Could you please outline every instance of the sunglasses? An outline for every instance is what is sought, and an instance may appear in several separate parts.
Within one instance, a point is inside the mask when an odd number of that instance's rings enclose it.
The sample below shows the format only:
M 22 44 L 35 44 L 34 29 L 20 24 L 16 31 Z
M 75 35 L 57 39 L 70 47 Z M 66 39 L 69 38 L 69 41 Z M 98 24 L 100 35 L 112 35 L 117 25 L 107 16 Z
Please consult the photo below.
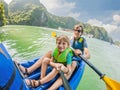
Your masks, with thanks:
M 79 33 L 83 31 L 81 30 L 73 30 Z

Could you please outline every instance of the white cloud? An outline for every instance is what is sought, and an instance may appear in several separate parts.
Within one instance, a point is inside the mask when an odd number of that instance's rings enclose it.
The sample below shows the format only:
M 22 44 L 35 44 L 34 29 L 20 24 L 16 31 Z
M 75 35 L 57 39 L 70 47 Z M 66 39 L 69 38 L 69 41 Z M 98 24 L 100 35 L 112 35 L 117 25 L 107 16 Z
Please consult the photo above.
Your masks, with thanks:
M 48 11 L 50 11 L 55 8 L 59 8 L 59 5 L 60 1 L 58 0 L 40 0 L 41 3 L 46 7 Z
M 102 26 L 106 29 L 109 34 L 111 31 L 117 30 L 115 29 L 119 28 L 115 25 L 109 24 L 103 24 Z
M 68 16 L 73 17 L 76 19 L 80 16 L 80 13 L 69 13 Z
M 120 24 L 120 15 L 113 15 L 113 19 L 115 24 Z
M 8 4 L 13 0 L 3 0 Z
M 79 11 L 78 13 L 73 13 L 72 11 L 75 7 L 76 3 L 74 2 L 68 2 L 64 0 L 40 0 L 40 1 L 47 9 L 50 13 L 60 16 L 70 16 L 76 18 L 78 18 L 80 15 Z
M 93 26 L 102 26 L 102 22 L 97 20 L 98 19 L 90 19 L 90 21 L 89 19 L 87 23 L 91 24 Z
M 104 27 L 107 32 L 110 33 L 110 32 L 118 29 L 118 26 L 117 25 L 109 24 L 104 24 L 100 21 L 96 19 L 92 19 L 88 20 L 87 24 L 88 23 L 93 26 L 95 26 Z

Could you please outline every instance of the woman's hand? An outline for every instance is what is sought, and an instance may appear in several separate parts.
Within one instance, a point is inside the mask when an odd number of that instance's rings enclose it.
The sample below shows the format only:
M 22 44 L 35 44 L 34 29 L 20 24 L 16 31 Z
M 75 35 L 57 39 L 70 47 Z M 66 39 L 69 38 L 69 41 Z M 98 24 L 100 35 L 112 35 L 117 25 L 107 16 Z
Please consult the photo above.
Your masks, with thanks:
M 74 52 L 77 57 L 80 53 L 81 56 L 82 52 L 82 51 L 78 49 L 75 49 Z

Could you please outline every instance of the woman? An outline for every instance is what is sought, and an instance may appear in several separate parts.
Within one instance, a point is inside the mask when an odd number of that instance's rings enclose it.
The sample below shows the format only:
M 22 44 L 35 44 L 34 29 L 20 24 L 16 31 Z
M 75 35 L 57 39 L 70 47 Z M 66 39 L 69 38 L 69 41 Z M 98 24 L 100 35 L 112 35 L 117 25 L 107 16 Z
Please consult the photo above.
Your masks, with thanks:
M 88 60 L 90 58 L 90 54 L 88 48 L 86 40 L 83 36 L 82 38 L 83 32 L 83 27 L 80 25 L 75 25 L 73 31 L 74 29 L 74 34 L 71 40 L 71 45 L 74 49 L 75 56 L 80 55 L 78 54 L 83 54 Z

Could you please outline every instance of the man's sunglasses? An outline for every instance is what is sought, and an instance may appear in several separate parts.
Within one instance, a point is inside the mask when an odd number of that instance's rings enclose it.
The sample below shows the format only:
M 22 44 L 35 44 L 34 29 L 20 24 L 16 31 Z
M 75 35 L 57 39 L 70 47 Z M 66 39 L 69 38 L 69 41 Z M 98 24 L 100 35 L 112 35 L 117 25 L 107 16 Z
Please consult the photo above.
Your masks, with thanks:
M 79 33 L 83 31 L 81 30 L 73 30 L 76 31 Z

